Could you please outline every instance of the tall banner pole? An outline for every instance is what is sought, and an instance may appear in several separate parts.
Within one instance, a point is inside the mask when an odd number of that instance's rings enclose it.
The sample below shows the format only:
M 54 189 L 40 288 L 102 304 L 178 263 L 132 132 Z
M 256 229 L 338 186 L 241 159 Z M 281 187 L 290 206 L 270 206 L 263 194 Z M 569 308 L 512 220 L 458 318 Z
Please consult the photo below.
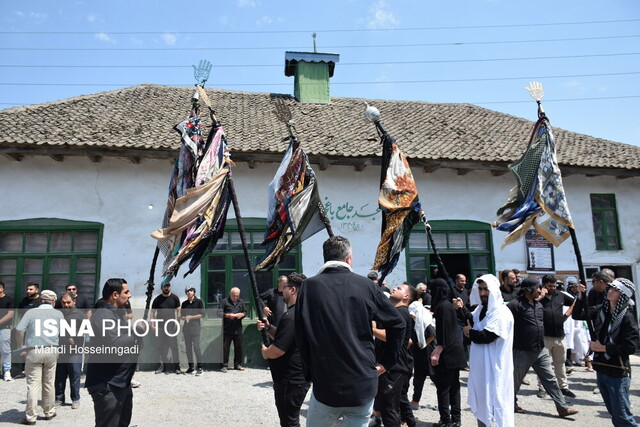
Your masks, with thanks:
M 257 313 L 259 318 L 263 319 L 263 314 L 264 304 L 261 298 L 258 290 L 257 283 L 249 254 L 245 231 L 241 215 L 233 180 L 229 175 L 228 181 L 229 185 L 229 191 L 235 214 L 244 254 L 252 290 L 256 306 Z M 268 346 L 270 342 L 266 328 L 261 330 L 263 345 Z

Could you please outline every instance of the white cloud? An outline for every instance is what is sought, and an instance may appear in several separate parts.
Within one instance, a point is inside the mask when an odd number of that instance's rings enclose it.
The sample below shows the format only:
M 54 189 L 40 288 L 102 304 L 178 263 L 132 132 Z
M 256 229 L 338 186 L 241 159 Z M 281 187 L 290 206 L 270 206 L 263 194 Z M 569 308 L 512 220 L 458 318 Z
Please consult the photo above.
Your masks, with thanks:
M 258 1 L 254 0 L 237 0 L 237 3 L 238 7 L 244 8 L 245 7 L 255 7 L 258 5 Z
M 399 20 L 392 11 L 388 10 L 387 5 L 385 0 L 378 0 L 371 8 L 372 16 L 367 18 L 367 27 L 372 29 L 391 28 L 396 26 L 399 24 Z
M 99 40 L 102 41 L 106 42 L 115 43 L 115 42 L 116 41 L 107 34 L 102 32 L 100 33 L 96 33 L 94 37 Z
M 15 11 L 14 14 L 19 17 L 24 17 L 25 15 L 25 13 L 21 11 Z
M 161 36 L 161 37 L 166 44 L 170 46 L 176 45 L 177 37 L 175 34 L 171 33 L 163 33 Z
M 608 91 L 608 87 L 604 86 L 600 87 L 597 90 L 600 92 L 606 92 Z
M 223 25 L 227 25 L 229 21 L 229 20 L 228 16 L 224 15 L 218 18 L 219 23 Z
M 578 80 L 574 79 L 568 81 L 560 84 L 563 86 L 569 88 L 577 88 L 582 86 L 580 82 Z
M 272 23 L 273 21 L 273 19 L 271 17 L 267 16 L 263 16 L 258 20 L 256 22 L 257 25 L 267 25 Z
M 87 19 L 87 21 L 91 23 L 96 22 L 97 18 L 98 17 L 94 14 L 89 14 L 86 19 Z

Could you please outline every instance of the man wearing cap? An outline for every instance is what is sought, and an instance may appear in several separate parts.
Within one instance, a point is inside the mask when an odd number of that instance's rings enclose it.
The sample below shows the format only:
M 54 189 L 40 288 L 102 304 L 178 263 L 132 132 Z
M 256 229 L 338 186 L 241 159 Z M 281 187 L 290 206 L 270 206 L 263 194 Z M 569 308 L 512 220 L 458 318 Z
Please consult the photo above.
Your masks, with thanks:
M 632 297 L 635 291 L 635 286 L 630 280 L 619 278 L 607 285 L 606 298 L 601 308 L 587 311 L 584 305 L 584 298 L 579 299 L 573 314 L 574 318 L 580 320 L 593 319 L 597 341 L 591 341 L 590 347 L 594 352 L 593 368 L 597 371 L 597 384 L 608 411 L 612 418 L 612 423 L 617 426 L 636 426 L 637 424 L 631 410 L 629 398 L 629 393 L 631 370 L 629 355 L 634 354 L 638 345 L 639 335 L 637 322 L 632 310 L 633 302 Z M 585 285 L 579 285 L 578 289 L 583 294 L 586 290 Z
M 195 353 L 196 365 L 196 376 L 200 376 L 203 372 L 202 365 L 202 355 L 200 346 L 201 324 L 201 320 L 204 316 L 204 305 L 202 301 L 195 296 L 196 292 L 195 286 L 191 285 L 187 285 L 184 290 L 188 298 L 181 304 L 181 320 L 183 320 L 183 331 L 189 368 L 185 373 L 190 374 L 194 372 L 193 353 Z
M 575 394 L 569 389 L 565 364 L 567 352 L 567 344 L 565 338 L 564 323 L 570 317 L 571 313 L 565 314 L 562 307 L 572 307 L 576 300 L 568 294 L 557 290 L 557 281 L 555 275 L 547 274 L 542 277 L 542 288 L 540 294 L 542 298 L 539 300 L 543 308 L 544 334 L 544 344 L 550 354 L 555 375 L 562 394 L 567 397 L 576 398 Z M 538 386 L 539 390 L 538 395 L 544 397 L 542 383 L 538 380 Z
M 22 347 L 26 352 L 25 370 L 27 386 L 27 400 L 24 419 L 20 423 L 27 425 L 34 425 L 37 418 L 36 412 L 39 398 L 41 398 L 44 415 L 43 419 L 49 420 L 57 416 L 54 405 L 55 393 L 55 375 L 59 339 L 58 334 L 45 334 L 45 321 L 53 321 L 59 330 L 60 322 L 64 317 L 60 312 L 54 309 L 56 294 L 50 290 L 43 290 L 40 295 L 40 305 L 33 309 L 26 312 L 16 328 L 16 335 L 18 347 Z
M 517 405 L 517 393 L 528 370 L 533 367 L 544 388 L 551 397 L 554 402 L 559 415 L 565 417 L 577 414 L 578 410 L 568 406 L 561 392 L 551 366 L 551 359 L 548 351 L 544 345 L 544 332 L 543 309 L 539 301 L 540 295 L 540 285 L 533 279 L 526 278 L 522 282 L 520 296 L 509 303 L 507 307 L 511 310 L 514 318 L 514 341 L 513 345 L 514 377 L 514 390 L 515 402 L 514 409 L 517 414 L 526 412 Z
M 170 329 L 175 326 L 174 322 L 166 323 L 170 320 L 179 320 L 181 317 L 181 306 L 179 298 L 171 292 L 171 284 L 168 282 L 162 286 L 162 294 L 157 296 L 152 303 L 151 318 L 161 320 L 157 323 L 158 345 L 158 349 L 160 353 L 160 364 L 155 373 L 157 374 L 174 372 L 177 374 L 183 374 L 180 367 L 177 336 L 173 334 L 177 331 Z M 167 351 L 170 349 L 172 356 L 172 364 L 168 362 Z M 153 322 L 151 327 L 155 327 Z

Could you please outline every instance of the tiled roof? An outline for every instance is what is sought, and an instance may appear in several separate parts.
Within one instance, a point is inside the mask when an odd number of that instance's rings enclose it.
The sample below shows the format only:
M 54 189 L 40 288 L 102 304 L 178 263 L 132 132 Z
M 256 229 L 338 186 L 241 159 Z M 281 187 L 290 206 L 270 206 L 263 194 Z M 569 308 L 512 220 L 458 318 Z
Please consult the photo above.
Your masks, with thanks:
M 410 101 L 368 100 L 353 98 L 332 98 L 332 104 L 301 104 L 288 95 L 207 89 L 208 95 L 219 118 L 226 130 L 232 153 L 269 157 L 283 152 L 286 147 L 286 128 L 275 116 L 275 97 L 283 97 L 290 107 L 299 139 L 311 157 L 353 161 L 379 158 L 380 152 L 375 127 L 364 120 L 365 101 L 379 109 L 382 115 L 382 122 L 409 158 L 419 164 L 444 162 L 449 165 L 483 163 L 504 165 L 520 157 L 527 144 L 533 125 L 531 121 L 468 104 L 433 103 Z M 59 148 L 70 154 L 97 149 L 113 151 L 137 150 L 143 158 L 146 152 L 172 152 L 179 147 L 179 136 L 171 127 L 186 118 L 194 88 L 151 85 L 141 85 L 124 89 L 72 98 L 54 102 L 0 111 L 0 149 L 5 153 L 12 148 Z M 640 147 L 629 145 L 554 128 L 559 164 L 568 167 L 626 170 L 634 175 L 640 175 Z M 203 110 L 203 119 L 207 129 L 210 122 Z

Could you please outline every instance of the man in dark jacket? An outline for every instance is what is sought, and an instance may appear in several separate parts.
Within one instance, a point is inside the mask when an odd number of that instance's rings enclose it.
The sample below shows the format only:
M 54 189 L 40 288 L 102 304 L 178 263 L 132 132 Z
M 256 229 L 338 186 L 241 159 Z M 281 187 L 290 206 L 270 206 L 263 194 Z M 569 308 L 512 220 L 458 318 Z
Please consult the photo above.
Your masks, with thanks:
M 133 333 L 129 333 L 117 328 L 110 329 L 107 325 L 114 324 L 126 325 L 124 308 L 130 296 L 128 285 L 121 279 L 108 279 L 103 288 L 101 308 L 95 310 L 91 320 L 92 327 L 96 336 L 92 338 L 90 345 L 97 350 L 105 350 L 109 352 L 101 355 L 98 351 L 92 353 L 89 358 L 85 385 L 94 402 L 95 420 L 95 426 L 128 426 L 131 420 L 133 403 L 132 398 L 131 380 L 135 372 L 137 360 L 142 344 L 142 339 Z M 122 349 L 122 355 L 110 353 L 118 349 Z
M 617 426 L 636 426 L 635 418 L 631 412 L 629 397 L 629 392 L 631 372 L 629 355 L 634 354 L 638 345 L 639 334 L 637 322 L 633 314 L 631 298 L 635 290 L 634 284 L 625 279 L 615 279 L 607 287 L 606 299 L 600 308 L 592 308 L 588 311 L 584 299 L 584 293 L 587 289 L 582 285 L 577 285 L 580 295 L 573 313 L 573 319 L 584 320 L 588 318 L 594 320 L 594 325 L 597 341 L 591 341 L 590 348 L 596 353 L 592 364 L 597 373 L 597 384 L 608 411 L 612 418 L 612 423 Z
M 533 367 L 544 388 L 554 401 L 558 414 L 562 417 L 578 414 L 578 410 L 568 406 L 558 384 L 552 369 L 549 352 L 544 346 L 544 333 L 543 310 L 542 306 L 538 300 L 540 296 L 540 285 L 533 279 L 524 279 L 521 285 L 521 295 L 509 303 L 507 307 L 511 310 L 514 318 L 514 335 L 513 350 L 514 372 L 514 395 L 516 395 L 529 368 Z M 517 405 L 517 395 L 516 397 L 515 412 L 524 413 L 525 411 Z
M 310 401 L 306 425 L 330 425 L 340 417 L 366 425 L 372 410 L 374 397 L 377 389 L 377 377 L 394 365 L 406 326 L 398 311 L 371 280 L 354 273 L 351 268 L 353 257 L 349 241 L 341 236 L 333 236 L 323 243 L 324 265 L 317 275 L 305 281 L 297 300 L 296 308 L 296 338 L 303 360 L 306 379 L 313 381 L 313 394 Z M 386 329 L 387 347 L 383 355 L 376 361 L 372 331 L 372 321 L 377 321 Z
M 229 297 L 222 300 L 219 307 L 222 311 L 223 315 L 223 362 L 221 372 L 226 373 L 228 370 L 228 364 L 231 344 L 233 341 L 234 347 L 234 369 L 243 371 L 242 361 L 243 357 L 243 335 L 242 320 L 247 314 L 247 309 L 243 300 L 240 296 L 240 288 L 234 287 L 230 290 Z

